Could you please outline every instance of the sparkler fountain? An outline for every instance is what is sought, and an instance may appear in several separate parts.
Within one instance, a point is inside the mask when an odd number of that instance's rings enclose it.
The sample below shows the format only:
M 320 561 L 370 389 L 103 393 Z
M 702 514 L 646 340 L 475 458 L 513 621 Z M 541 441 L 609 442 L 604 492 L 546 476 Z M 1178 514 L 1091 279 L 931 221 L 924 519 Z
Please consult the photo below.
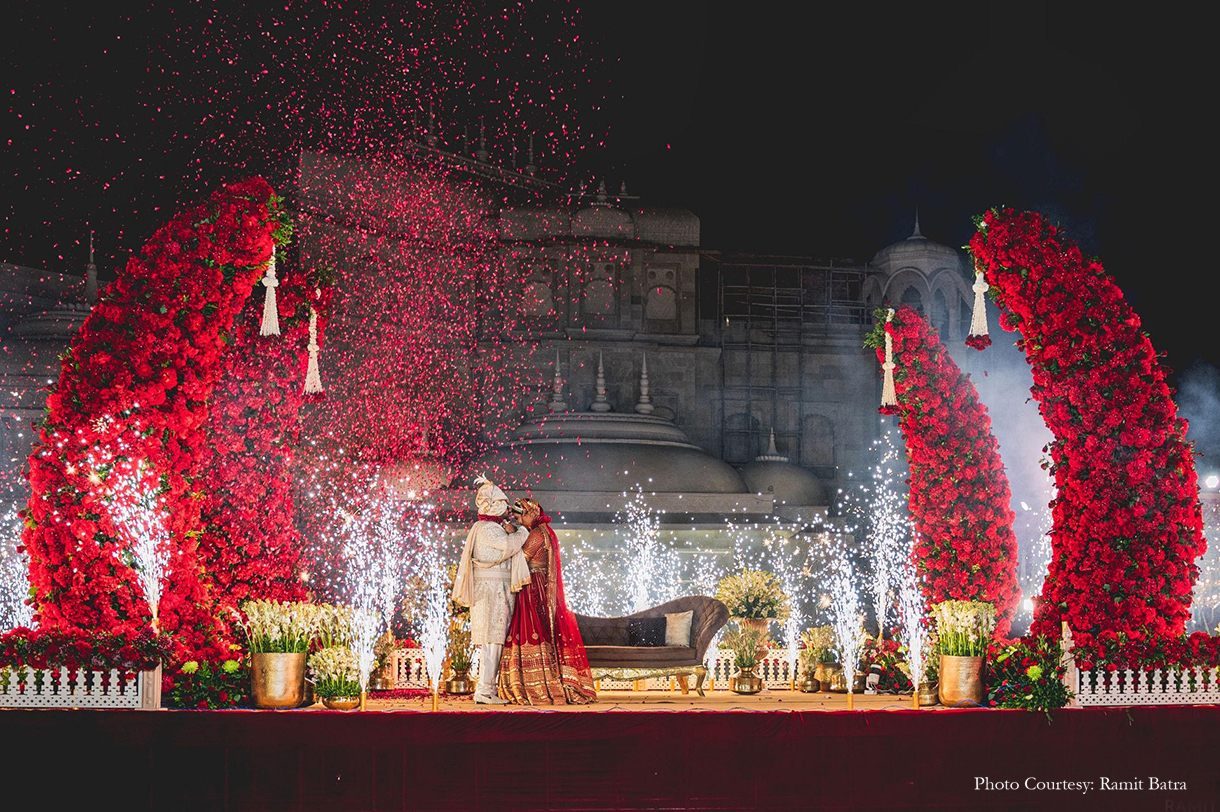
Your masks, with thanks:
M 361 710 L 366 708 L 368 683 L 374 666 L 376 642 L 388 627 L 402 589 L 402 576 L 405 570 L 407 535 L 402 515 L 402 503 L 381 495 L 372 499 L 359 514 L 347 515 L 343 528 L 343 556 L 346 562 L 344 578 L 352 608 L 352 634 L 349 642 L 356 660 L 361 691 Z
M 879 460 L 872 468 L 870 486 L 868 490 L 869 533 L 866 546 L 872 565 L 871 594 L 878 630 L 878 640 L 883 635 L 887 616 L 892 605 L 891 592 L 897 585 L 904 561 L 909 557 L 911 536 L 906 493 L 897 485 L 895 468 L 900 458 L 900 451 L 894 440 L 892 431 L 887 431 L 874 442 L 874 448 L 879 454 Z
M 164 582 L 169 572 L 170 539 L 165 527 L 163 507 L 157 494 L 144 480 L 149 472 L 140 470 L 144 467 L 137 464 L 135 473 L 114 473 L 110 505 L 113 522 L 124 544 L 122 548 L 115 551 L 116 555 L 129 554 L 131 561 L 119 561 L 133 568 L 138 576 L 138 581 L 151 613 L 151 624 L 154 632 L 159 631 L 159 606 Z
M 844 671 L 848 697 L 848 710 L 853 709 L 854 683 L 860 654 L 864 644 L 863 616 L 851 566 L 844 554 L 838 560 L 830 578 L 831 609 L 832 623 L 835 634 L 835 646 Z
M 15 508 L 11 508 L 0 526 L 5 534 L 0 546 L 0 631 L 29 626 L 33 619 L 33 608 L 26 603 L 30 590 L 28 556 L 19 549 L 21 533 L 24 526 Z
M 910 667 L 913 689 L 912 706 L 918 710 L 920 685 L 925 669 L 925 649 L 926 635 L 924 597 L 918 582 L 914 565 L 910 562 L 903 568 L 898 595 L 899 616 L 903 638 L 907 646 L 907 660 Z

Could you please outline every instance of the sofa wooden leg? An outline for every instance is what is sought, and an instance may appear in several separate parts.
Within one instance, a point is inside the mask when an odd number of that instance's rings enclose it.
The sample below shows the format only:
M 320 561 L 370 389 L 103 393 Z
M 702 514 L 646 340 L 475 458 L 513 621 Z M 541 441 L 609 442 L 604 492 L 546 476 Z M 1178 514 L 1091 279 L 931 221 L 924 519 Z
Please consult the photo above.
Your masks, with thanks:
M 703 685 L 707 672 L 706 667 L 700 666 L 695 668 L 696 680 L 696 690 L 699 696 L 703 697 L 705 694 L 703 690 Z
M 687 675 L 683 674 L 681 675 L 676 675 L 675 678 L 683 695 L 689 695 L 689 687 Z

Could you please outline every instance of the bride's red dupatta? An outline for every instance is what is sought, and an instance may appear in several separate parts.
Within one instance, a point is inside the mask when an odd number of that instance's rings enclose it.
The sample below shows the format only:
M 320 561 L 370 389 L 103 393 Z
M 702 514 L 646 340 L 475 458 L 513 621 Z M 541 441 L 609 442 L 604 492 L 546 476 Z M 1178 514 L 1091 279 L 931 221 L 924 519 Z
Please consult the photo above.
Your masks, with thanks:
M 557 658 L 562 668 L 562 678 L 566 684 L 579 685 L 575 674 L 582 673 L 587 675 L 585 685 L 591 687 L 590 667 L 582 638 L 574 614 L 566 604 L 559 547 L 557 537 L 551 526 L 551 518 L 542 512 L 536 522 L 545 526 L 550 542 L 550 561 L 554 575 L 549 585 L 548 594 L 549 608 L 554 619 L 554 633 L 553 638 Z

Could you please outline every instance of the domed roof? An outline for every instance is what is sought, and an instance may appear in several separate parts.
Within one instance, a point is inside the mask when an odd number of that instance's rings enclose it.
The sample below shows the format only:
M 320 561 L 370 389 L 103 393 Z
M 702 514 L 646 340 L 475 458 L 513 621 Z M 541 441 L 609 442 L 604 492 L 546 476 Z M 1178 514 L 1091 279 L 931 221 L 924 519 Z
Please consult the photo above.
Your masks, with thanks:
M 871 265 L 890 274 L 905 267 L 916 267 L 929 274 L 936 270 L 947 267 L 956 268 L 961 266 L 962 258 L 958 251 L 950 247 L 930 240 L 921 233 L 917 216 L 914 231 L 910 237 L 883 248 L 874 255 Z
M 689 442 L 682 430 L 664 418 L 643 414 L 563 412 L 525 421 L 510 443 L 493 449 L 472 463 L 469 470 L 487 475 L 503 488 L 528 490 L 619 493 L 638 484 L 651 491 L 670 493 L 711 493 L 740 494 L 748 492 L 744 481 L 735 469 Z
M 828 504 L 825 488 L 819 479 L 807 470 L 789 462 L 788 458 L 779 454 L 775 444 L 775 436 L 772 430 L 768 451 L 743 467 L 741 474 L 747 486 L 752 493 L 772 495 L 777 505 L 802 506 L 824 506 Z
M 749 490 L 754 493 L 773 496 L 777 505 L 782 504 L 796 506 L 824 506 L 828 504 L 825 487 L 817 477 L 805 469 L 787 462 L 763 461 L 756 460 L 743 467 L 742 476 Z

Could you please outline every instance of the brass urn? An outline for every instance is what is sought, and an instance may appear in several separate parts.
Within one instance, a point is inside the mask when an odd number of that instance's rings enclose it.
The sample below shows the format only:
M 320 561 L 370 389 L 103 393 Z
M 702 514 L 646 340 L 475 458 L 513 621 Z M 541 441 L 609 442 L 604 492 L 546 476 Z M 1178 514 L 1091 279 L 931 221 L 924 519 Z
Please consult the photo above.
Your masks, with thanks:
M 919 688 L 919 703 L 921 707 L 936 705 L 939 701 L 938 692 L 938 682 L 922 682 Z
M 732 682 L 732 690 L 739 694 L 751 695 L 759 693 L 763 687 L 763 681 L 753 673 L 753 669 L 748 669 L 742 668 Z
M 345 711 L 357 708 L 360 704 L 360 696 L 349 696 L 347 697 L 326 697 L 322 699 L 323 705 L 329 709 Z
M 941 703 L 947 706 L 956 706 L 960 704 L 981 706 L 985 698 L 983 679 L 984 658 L 980 656 L 957 656 L 941 654 L 940 659 L 939 684 L 939 698 Z
M 822 687 L 820 680 L 814 676 L 814 671 L 810 670 L 806 670 L 803 674 L 802 678 L 797 685 L 799 691 L 807 693 L 816 693 L 820 691 Z
M 452 695 L 468 695 L 474 693 L 474 682 L 468 676 L 468 669 L 454 669 L 453 677 L 445 681 L 444 687 L 445 693 Z
M 251 694 L 253 705 L 257 708 L 296 708 L 302 704 L 305 694 L 305 674 L 307 653 L 291 653 L 252 652 L 251 657 Z

